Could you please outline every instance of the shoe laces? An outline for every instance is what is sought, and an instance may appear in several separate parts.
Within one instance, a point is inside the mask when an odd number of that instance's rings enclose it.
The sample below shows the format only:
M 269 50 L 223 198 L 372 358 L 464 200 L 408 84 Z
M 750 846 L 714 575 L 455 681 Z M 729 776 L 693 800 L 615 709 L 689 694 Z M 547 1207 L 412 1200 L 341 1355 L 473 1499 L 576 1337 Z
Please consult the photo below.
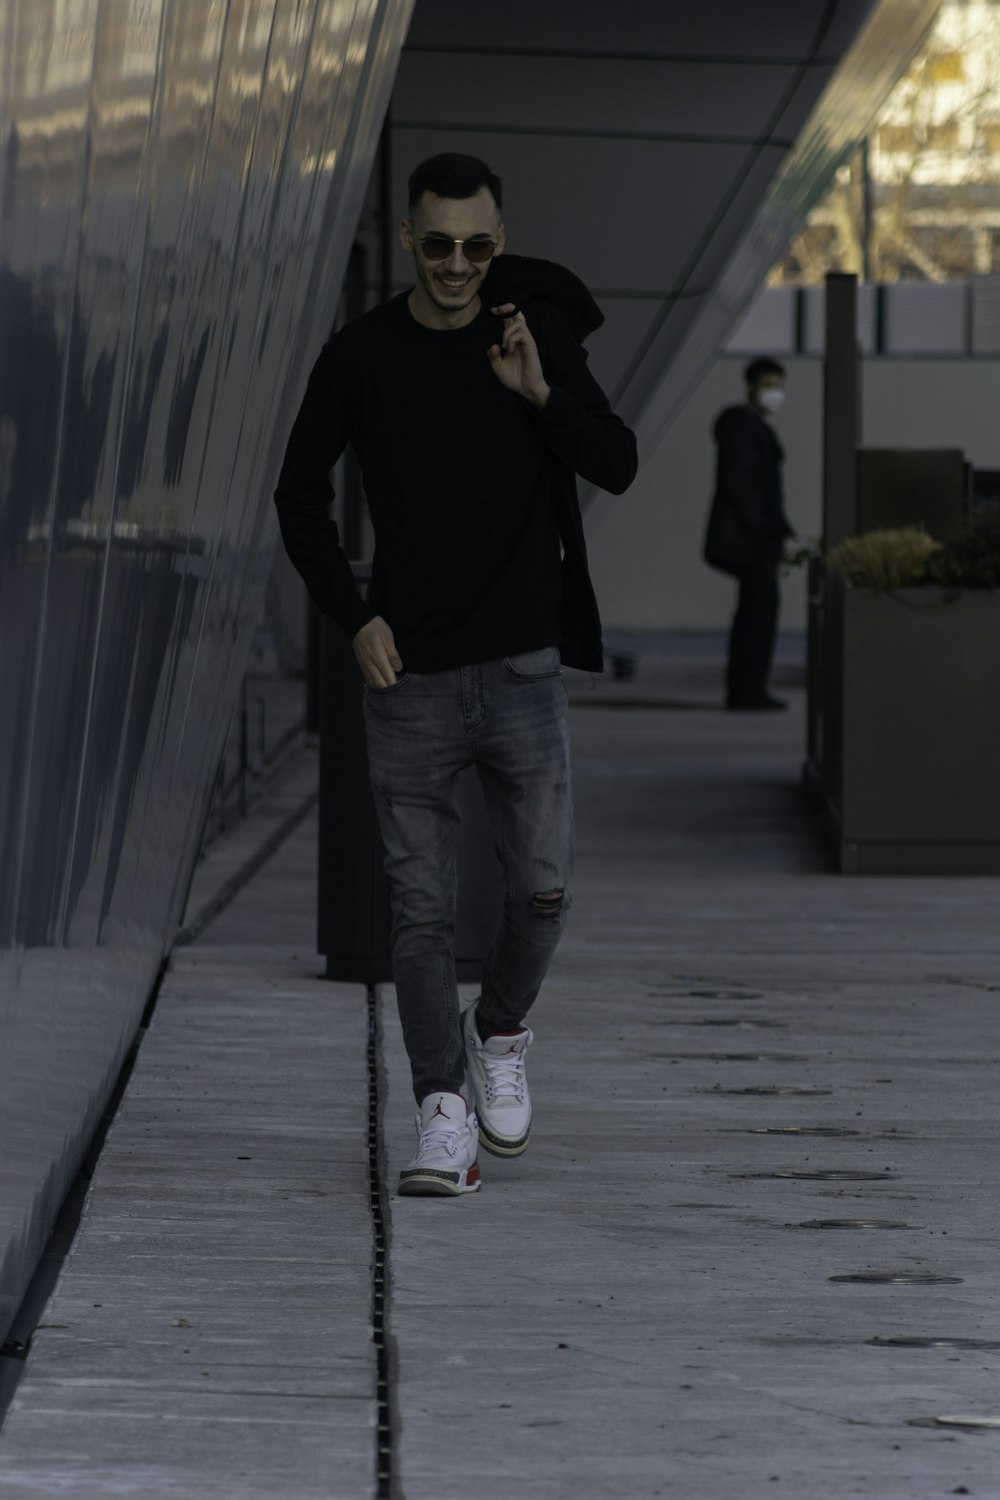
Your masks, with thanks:
M 449 1123 L 445 1125 L 436 1123 L 425 1128 L 420 1125 L 420 1116 L 417 1115 L 417 1125 L 419 1137 L 418 1156 L 429 1150 L 444 1150 L 451 1156 L 455 1156 L 459 1150 L 462 1136 L 468 1131 L 468 1122 L 458 1125 Z
M 482 1056 L 485 1067 L 485 1079 L 487 1099 L 492 1103 L 501 1098 L 513 1098 L 523 1104 L 526 1088 L 526 1073 L 524 1051 L 507 1053 L 496 1056 L 483 1051 Z

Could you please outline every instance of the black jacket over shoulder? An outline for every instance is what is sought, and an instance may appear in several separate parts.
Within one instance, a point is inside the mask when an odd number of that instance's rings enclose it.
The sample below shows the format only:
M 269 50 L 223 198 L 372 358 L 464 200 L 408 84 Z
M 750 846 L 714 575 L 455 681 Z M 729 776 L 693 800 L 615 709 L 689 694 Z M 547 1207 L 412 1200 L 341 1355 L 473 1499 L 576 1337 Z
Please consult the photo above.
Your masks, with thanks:
M 318 607 L 352 635 L 377 614 L 392 627 L 405 669 L 431 672 L 558 643 L 564 663 L 596 672 L 604 666 L 600 622 L 588 567 L 575 475 L 616 494 L 629 486 L 637 468 L 635 440 L 591 376 L 579 340 L 602 321 L 595 303 L 577 277 L 551 263 L 504 255 L 496 259 L 483 285 L 481 310 L 470 324 L 455 330 L 428 329 L 411 317 L 405 293 L 345 326 L 323 347 L 293 429 L 275 496 L 284 543 Z M 376 539 L 369 598 L 359 596 L 330 511 L 330 470 L 349 443 L 359 458 Z M 538 346 L 551 397 L 542 411 L 505 388 L 493 373 L 485 352 L 503 329 L 488 307 L 509 302 L 519 305 Z
M 794 534 L 785 514 L 782 475 L 784 451 L 769 423 L 752 405 L 746 404 L 725 409 L 715 422 L 714 435 L 718 450 L 715 493 L 710 513 L 704 547 L 705 561 L 715 568 L 735 575 L 753 566 L 775 566 L 780 558 L 784 540 Z

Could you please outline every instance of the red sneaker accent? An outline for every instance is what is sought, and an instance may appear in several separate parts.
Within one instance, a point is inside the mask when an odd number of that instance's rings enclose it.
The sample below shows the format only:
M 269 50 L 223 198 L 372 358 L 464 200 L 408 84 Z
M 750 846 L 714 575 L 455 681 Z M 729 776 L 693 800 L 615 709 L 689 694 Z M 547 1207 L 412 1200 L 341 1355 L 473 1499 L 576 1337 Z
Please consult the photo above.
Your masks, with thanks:
M 431 1118 L 433 1119 L 439 1115 L 442 1117 L 450 1120 L 451 1117 L 441 1108 L 441 1099 L 437 1103 L 436 1108 Z
M 467 1169 L 466 1178 L 467 1183 L 479 1182 L 481 1178 L 481 1171 L 477 1163 Z
M 485 1040 L 493 1039 L 494 1037 L 505 1038 L 521 1038 L 525 1033 L 527 1029 L 523 1027 L 514 1031 L 490 1033 L 489 1037 Z

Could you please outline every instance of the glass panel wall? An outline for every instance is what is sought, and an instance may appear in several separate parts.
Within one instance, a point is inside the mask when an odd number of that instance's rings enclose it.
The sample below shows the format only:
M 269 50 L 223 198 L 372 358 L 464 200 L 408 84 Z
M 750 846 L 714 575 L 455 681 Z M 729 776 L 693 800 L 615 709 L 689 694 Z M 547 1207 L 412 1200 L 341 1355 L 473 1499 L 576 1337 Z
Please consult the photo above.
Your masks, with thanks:
M 0 8 L 0 919 L 0 1333 L 6 1329 L 128 1048 L 176 923 L 271 567 L 275 471 L 312 361 L 331 323 L 412 4 L 407 0 L 7 0 Z

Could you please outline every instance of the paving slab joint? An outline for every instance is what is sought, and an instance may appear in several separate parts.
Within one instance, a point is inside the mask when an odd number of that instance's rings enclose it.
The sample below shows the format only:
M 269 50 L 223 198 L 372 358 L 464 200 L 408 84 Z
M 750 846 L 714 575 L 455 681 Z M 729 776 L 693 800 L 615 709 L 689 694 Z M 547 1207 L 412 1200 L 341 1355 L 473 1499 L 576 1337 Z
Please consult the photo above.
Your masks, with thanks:
M 368 1168 L 373 1240 L 372 1269 L 372 1324 L 376 1358 L 376 1413 L 375 1500 L 399 1500 L 395 1440 L 396 1426 L 393 1344 L 388 1324 L 388 1262 L 389 1218 L 386 1206 L 383 1167 L 385 1156 L 382 1123 L 382 1092 L 379 1085 L 382 1062 L 375 986 L 369 985 L 367 991 L 368 1028 L 367 1055 L 368 1079 Z

